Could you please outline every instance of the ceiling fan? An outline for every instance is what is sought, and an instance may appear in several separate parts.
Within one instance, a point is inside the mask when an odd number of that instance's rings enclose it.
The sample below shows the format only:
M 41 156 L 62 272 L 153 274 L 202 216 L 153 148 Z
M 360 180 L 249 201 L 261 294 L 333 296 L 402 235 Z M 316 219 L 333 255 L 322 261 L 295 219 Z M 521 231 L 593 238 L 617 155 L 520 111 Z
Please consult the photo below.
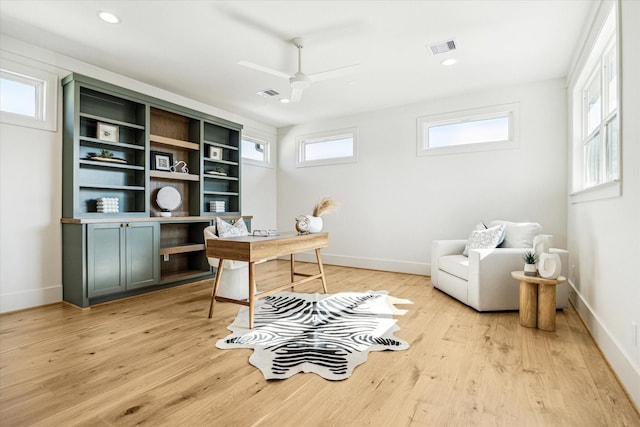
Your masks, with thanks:
M 263 66 L 247 61 L 239 61 L 238 64 L 243 66 L 289 80 L 292 89 L 289 102 L 299 102 L 302 97 L 303 90 L 307 88 L 314 82 L 335 78 L 355 73 L 359 70 L 360 65 L 356 64 L 329 70 L 312 74 L 304 74 L 302 71 L 302 50 L 304 46 L 304 38 L 298 37 L 291 40 L 298 51 L 298 71 L 292 76 L 286 73 Z

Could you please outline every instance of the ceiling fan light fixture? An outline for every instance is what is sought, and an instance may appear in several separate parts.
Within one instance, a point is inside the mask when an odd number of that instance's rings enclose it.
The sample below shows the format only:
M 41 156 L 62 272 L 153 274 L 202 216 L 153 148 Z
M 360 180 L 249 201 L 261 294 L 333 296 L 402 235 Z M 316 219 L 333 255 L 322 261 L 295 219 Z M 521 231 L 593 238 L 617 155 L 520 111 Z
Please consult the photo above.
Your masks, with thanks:
M 116 24 L 120 23 L 120 18 L 119 18 L 114 14 L 110 12 L 106 11 L 99 11 L 98 13 L 98 17 L 103 21 L 110 24 Z

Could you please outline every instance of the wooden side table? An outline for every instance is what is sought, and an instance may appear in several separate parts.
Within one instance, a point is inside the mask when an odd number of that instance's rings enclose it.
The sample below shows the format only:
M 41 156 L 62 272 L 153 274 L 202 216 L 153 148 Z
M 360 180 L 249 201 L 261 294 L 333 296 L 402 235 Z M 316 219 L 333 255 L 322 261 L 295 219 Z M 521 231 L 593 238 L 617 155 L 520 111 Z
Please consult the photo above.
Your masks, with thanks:
M 547 279 L 536 276 L 526 276 L 523 271 L 513 271 L 511 274 L 513 278 L 520 281 L 520 305 L 519 309 L 520 319 L 520 325 L 532 328 L 536 327 L 546 331 L 555 331 L 556 303 L 556 285 L 566 281 L 566 277 L 560 276 L 556 279 Z

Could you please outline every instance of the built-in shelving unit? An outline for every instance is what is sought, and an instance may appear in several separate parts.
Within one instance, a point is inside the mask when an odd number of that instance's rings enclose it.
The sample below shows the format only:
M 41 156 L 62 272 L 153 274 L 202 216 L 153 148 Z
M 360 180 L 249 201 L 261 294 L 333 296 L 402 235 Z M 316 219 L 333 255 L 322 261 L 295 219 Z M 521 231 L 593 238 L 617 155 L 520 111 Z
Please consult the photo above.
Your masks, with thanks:
M 241 215 L 241 163 L 240 146 L 242 126 L 216 117 L 80 75 L 74 74 L 63 79 L 64 107 L 63 169 L 63 291 L 65 301 L 85 307 L 94 303 L 142 292 L 142 288 L 169 286 L 211 276 L 214 272 L 207 262 L 203 229 L 215 223 L 215 216 L 235 218 Z M 167 219 L 156 202 L 158 190 L 168 185 L 180 192 L 181 203 Z M 107 203 L 100 198 L 117 199 L 118 212 L 102 212 L 97 206 Z

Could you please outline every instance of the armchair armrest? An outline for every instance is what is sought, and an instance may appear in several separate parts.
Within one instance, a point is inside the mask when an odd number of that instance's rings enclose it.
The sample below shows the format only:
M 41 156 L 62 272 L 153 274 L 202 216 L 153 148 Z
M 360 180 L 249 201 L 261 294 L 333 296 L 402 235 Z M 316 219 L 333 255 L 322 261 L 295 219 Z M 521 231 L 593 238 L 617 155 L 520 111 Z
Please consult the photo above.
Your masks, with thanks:
M 464 250 L 467 241 L 463 239 L 457 240 L 435 240 L 432 242 L 431 253 L 431 283 L 437 285 L 438 283 L 439 258 L 446 255 L 462 254 Z
M 524 262 L 522 258 L 524 252 L 533 250 L 529 248 L 497 248 L 495 249 L 473 249 L 469 251 L 468 301 L 469 305 L 480 311 L 503 310 L 517 310 L 519 306 L 519 288 L 510 275 L 510 271 L 518 271 L 523 269 Z M 567 254 L 566 250 L 551 248 L 549 252 L 560 254 L 563 273 L 566 277 Z M 567 302 L 568 290 L 558 288 L 557 301 L 559 307 L 565 307 Z

